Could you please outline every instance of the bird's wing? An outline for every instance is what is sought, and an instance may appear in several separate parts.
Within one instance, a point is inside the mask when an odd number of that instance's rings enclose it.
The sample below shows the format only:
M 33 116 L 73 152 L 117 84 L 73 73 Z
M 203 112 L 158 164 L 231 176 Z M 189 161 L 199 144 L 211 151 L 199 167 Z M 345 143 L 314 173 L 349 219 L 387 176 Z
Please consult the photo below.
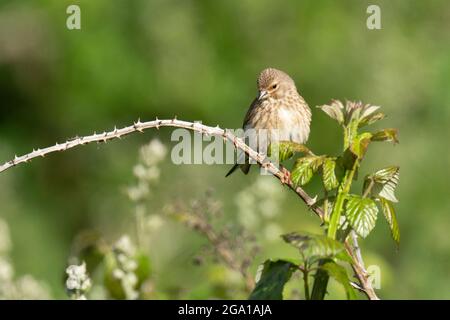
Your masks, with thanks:
M 259 105 L 258 100 L 256 97 L 251 104 L 248 110 L 244 119 L 243 125 L 243 129 L 245 130 L 249 128 L 250 119 L 252 118 L 253 114 L 256 110 Z

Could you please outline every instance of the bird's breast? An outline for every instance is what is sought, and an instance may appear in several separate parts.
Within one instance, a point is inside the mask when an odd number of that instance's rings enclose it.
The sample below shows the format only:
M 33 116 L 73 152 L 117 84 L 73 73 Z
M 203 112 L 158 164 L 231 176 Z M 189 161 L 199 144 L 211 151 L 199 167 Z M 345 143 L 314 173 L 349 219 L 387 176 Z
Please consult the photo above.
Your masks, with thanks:
M 267 100 L 262 102 L 252 110 L 247 119 L 244 129 L 267 129 L 276 134 L 277 139 L 292 141 L 299 143 L 305 143 L 309 136 L 311 115 L 309 108 L 306 104 L 297 103 L 293 102 L 285 103 L 281 101 L 271 101 Z

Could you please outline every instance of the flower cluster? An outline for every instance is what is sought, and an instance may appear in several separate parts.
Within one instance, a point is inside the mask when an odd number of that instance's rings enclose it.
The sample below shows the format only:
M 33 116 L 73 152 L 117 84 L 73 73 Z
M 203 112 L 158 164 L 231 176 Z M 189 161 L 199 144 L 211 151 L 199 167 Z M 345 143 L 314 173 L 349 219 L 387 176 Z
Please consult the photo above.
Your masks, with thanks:
M 158 167 L 159 163 L 164 160 L 167 153 L 167 148 L 157 139 L 153 139 L 151 142 L 141 147 L 139 154 L 139 163 L 134 166 L 133 171 L 134 176 L 139 180 L 136 185 L 128 187 L 127 192 L 128 196 L 132 201 L 137 202 L 144 200 L 150 193 L 150 184 L 158 182 L 160 175 L 160 170 Z
M 134 176 L 137 178 L 137 183 L 131 186 L 126 189 L 128 197 L 135 205 L 135 215 L 137 231 L 138 243 L 140 246 L 148 238 L 148 234 L 158 229 L 164 223 L 160 216 L 155 214 L 151 215 L 147 215 L 147 207 L 145 202 L 151 194 L 151 187 L 155 185 L 159 180 L 160 174 L 159 164 L 163 161 L 167 153 L 167 147 L 157 139 L 154 139 L 147 144 L 141 147 L 139 153 L 139 162 L 134 166 L 133 171 Z
M 139 291 L 137 290 L 138 278 L 135 272 L 139 266 L 134 258 L 136 253 L 135 247 L 128 236 L 124 235 L 115 243 L 113 251 L 116 261 L 116 267 L 112 270 L 112 276 L 117 280 L 119 280 L 124 293 L 126 299 L 137 299 L 139 295 Z
M 82 300 L 86 299 L 85 293 L 90 289 L 91 285 L 91 280 L 87 274 L 86 265 L 84 262 L 80 265 L 71 265 L 66 269 L 66 273 L 68 277 L 66 281 L 66 288 L 70 295 L 73 299 Z
M 23 299 L 27 300 L 48 299 L 50 298 L 49 290 L 45 284 L 35 279 L 30 275 L 24 275 L 16 279 L 14 276 L 14 267 L 9 258 L 9 252 L 12 246 L 10 237 L 9 228 L 7 224 L 4 220 L 0 219 L 0 299 Z
M 263 232 L 268 241 L 277 240 L 282 232 L 282 230 L 280 226 L 270 220 L 277 216 L 280 212 L 280 203 L 282 200 L 284 195 L 278 183 L 270 177 L 264 176 L 260 176 L 254 183 L 238 193 L 235 199 L 235 202 L 238 207 L 239 212 L 238 217 L 242 225 L 249 230 L 255 230 L 263 228 Z

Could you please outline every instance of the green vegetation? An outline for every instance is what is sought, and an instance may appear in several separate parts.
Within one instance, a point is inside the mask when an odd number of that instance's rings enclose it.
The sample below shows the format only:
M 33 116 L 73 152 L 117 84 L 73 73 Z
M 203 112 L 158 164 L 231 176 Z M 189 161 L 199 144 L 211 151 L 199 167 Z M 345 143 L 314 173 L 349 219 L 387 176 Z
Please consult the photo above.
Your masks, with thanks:
M 329 235 L 339 237 L 339 216 L 344 216 L 361 237 L 360 243 L 366 264 L 381 267 L 381 287 L 377 292 L 381 298 L 449 299 L 450 241 L 446 233 L 450 223 L 448 194 L 450 155 L 446 142 L 450 125 L 450 67 L 449 2 L 442 0 L 424 2 L 398 1 L 288 1 L 278 7 L 271 1 L 145 1 L 78 0 L 82 14 L 82 31 L 65 29 L 66 8 L 73 1 L 4 1 L 0 5 L 0 160 L 6 161 L 17 155 L 70 138 L 126 125 L 138 119 L 177 118 L 232 128 L 240 127 L 246 109 L 256 93 L 254 83 L 258 72 L 269 65 L 289 72 L 309 106 L 321 105 L 332 98 L 358 100 L 380 106 L 388 117 L 371 125 L 370 135 L 363 135 L 367 127 L 361 127 L 357 137 L 350 125 L 344 145 L 339 125 L 315 107 L 308 148 L 324 158 L 309 155 L 285 166 L 299 169 L 293 174 L 311 195 L 318 195 L 319 205 L 328 201 Z M 150 161 L 140 147 L 161 148 L 154 136 L 170 151 L 170 129 L 160 129 L 106 144 L 92 145 L 49 156 L 0 174 L 0 220 L 9 227 L 10 239 L 0 232 L 0 262 L 10 267 L 2 283 L 17 288 L 15 297 L 68 297 L 65 289 L 66 267 L 85 262 L 92 283 L 86 298 L 248 298 L 260 262 L 266 261 L 253 297 L 263 291 L 270 278 L 286 284 L 282 293 L 279 285 L 270 290 L 274 297 L 305 299 L 305 277 L 311 280 L 316 270 L 292 273 L 292 264 L 300 263 L 299 249 L 312 242 L 325 242 L 318 220 L 299 199 L 271 177 L 259 176 L 255 167 L 247 177 L 238 173 L 227 179 L 223 178 L 229 166 L 174 166 L 167 152 Z M 353 274 L 345 262 L 335 257 L 342 251 L 332 242 L 328 262 L 319 254 L 320 266 L 330 277 L 327 298 L 343 299 L 363 296 L 344 283 Z M 367 5 L 380 4 L 382 16 L 382 30 L 368 30 L 365 25 Z M 352 155 L 362 155 L 370 139 L 369 148 L 357 172 L 347 165 L 342 173 L 339 155 L 351 145 L 353 149 L 343 163 L 360 163 Z M 380 126 L 398 128 L 402 142 L 394 146 L 374 142 L 395 139 L 396 131 L 382 130 Z M 398 170 L 393 165 L 401 167 L 401 180 L 396 189 Z M 401 229 L 401 243 L 396 250 L 391 241 L 398 243 Z M 310 281 L 308 290 L 312 295 L 314 284 Z M 308 259 L 318 253 L 310 251 Z M 338 184 L 344 178 L 349 184 Z

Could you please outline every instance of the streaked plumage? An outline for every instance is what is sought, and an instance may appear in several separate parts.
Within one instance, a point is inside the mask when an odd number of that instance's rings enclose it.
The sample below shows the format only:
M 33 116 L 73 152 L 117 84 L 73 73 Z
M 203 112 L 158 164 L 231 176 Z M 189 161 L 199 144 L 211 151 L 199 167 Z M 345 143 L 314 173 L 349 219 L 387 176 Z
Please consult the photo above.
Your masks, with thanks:
M 306 142 L 309 136 L 311 117 L 311 113 L 310 109 L 305 101 L 298 92 L 294 82 L 285 72 L 272 68 L 267 68 L 262 71 L 258 78 L 257 83 L 259 94 L 252 103 L 244 119 L 243 126 L 244 130 L 251 129 L 268 129 L 266 130 L 278 129 L 278 140 L 287 140 L 302 144 Z M 251 164 L 245 164 L 237 164 L 228 172 L 226 176 L 230 175 L 238 166 L 247 175 Z

